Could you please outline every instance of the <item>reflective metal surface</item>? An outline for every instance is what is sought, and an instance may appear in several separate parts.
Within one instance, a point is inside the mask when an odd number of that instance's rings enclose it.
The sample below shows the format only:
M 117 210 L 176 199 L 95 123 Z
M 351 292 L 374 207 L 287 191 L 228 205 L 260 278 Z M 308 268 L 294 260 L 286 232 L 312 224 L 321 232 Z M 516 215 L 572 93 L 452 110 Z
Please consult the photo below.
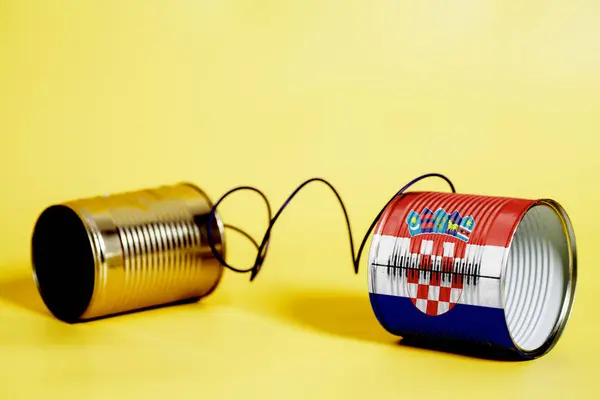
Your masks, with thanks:
M 32 238 L 32 256 L 34 277 L 42 299 L 54 316 L 66 322 L 74 322 L 188 300 L 193 301 L 209 294 L 217 287 L 224 269 L 213 255 L 208 245 L 207 226 L 212 203 L 201 190 L 188 183 L 151 189 L 76 200 L 49 207 L 37 219 Z M 212 231 L 217 250 L 224 256 L 225 249 L 222 222 L 217 214 Z
M 556 201 L 546 199 L 538 200 L 428 192 L 410 192 L 398 197 L 383 213 L 373 236 L 369 259 L 369 289 L 372 308 L 379 321 L 389 332 L 405 338 L 421 338 L 459 342 L 505 350 L 521 358 L 532 359 L 548 353 L 558 342 L 571 314 L 577 279 L 577 264 L 575 238 L 570 220 L 565 211 Z

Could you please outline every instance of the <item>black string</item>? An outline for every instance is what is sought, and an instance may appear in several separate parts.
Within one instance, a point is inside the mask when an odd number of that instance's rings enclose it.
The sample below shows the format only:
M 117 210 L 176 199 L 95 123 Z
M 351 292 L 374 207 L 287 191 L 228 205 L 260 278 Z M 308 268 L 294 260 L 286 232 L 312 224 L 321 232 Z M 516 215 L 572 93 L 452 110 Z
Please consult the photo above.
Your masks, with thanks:
M 312 178 L 306 181 L 296 188 L 272 218 L 271 204 L 264 193 L 256 188 L 248 186 L 243 186 L 232 189 L 223 195 L 213 206 L 210 213 L 208 227 L 208 240 L 209 246 L 213 254 L 223 266 L 235 272 L 244 273 L 251 272 L 250 281 L 255 279 L 263 264 L 266 256 L 272 228 L 284 209 L 303 187 L 312 182 L 320 182 L 325 184 L 333 191 L 337 198 L 342 209 L 346 222 L 348 230 L 350 245 L 351 257 L 355 273 L 358 273 L 360 260 L 365 245 L 371 232 L 390 203 L 397 197 L 401 195 L 410 187 L 421 180 L 430 177 L 438 177 L 446 181 L 451 189 L 452 193 L 456 193 L 455 187 L 449 179 L 442 174 L 434 173 L 429 173 L 418 177 L 409 182 L 392 197 L 381 210 L 374 219 L 363 238 L 357 255 L 355 257 L 353 237 L 350 222 L 346 208 L 337 190 L 328 182 L 321 178 Z M 261 241 L 260 245 L 247 233 L 241 229 L 231 225 L 224 226 L 241 234 L 251 241 L 257 249 L 257 255 L 253 265 L 246 269 L 241 269 L 234 267 L 227 263 L 216 249 L 213 235 L 211 229 L 213 225 L 217 208 L 225 198 L 234 193 L 243 190 L 248 190 L 253 191 L 260 195 L 266 204 L 268 217 L 268 227 Z
M 233 230 L 239 233 L 248 239 L 254 246 L 257 250 L 259 249 L 259 245 L 253 237 L 248 234 L 248 233 L 237 227 L 229 224 L 224 224 L 224 228 Z

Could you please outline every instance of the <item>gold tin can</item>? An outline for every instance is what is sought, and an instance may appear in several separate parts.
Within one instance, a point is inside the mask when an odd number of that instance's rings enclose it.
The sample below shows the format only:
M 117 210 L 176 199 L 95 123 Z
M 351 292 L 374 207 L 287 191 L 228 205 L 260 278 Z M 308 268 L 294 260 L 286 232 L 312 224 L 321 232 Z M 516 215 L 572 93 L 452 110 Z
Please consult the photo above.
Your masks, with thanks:
M 33 274 L 40 295 L 49 311 L 60 320 L 71 323 L 169 304 L 197 301 L 213 292 L 222 277 L 223 267 L 214 256 L 208 244 L 208 226 L 212 203 L 207 195 L 194 185 L 183 183 L 175 185 L 76 200 L 51 206 L 45 209 L 36 221 L 32 237 L 32 252 Z M 224 227 L 219 215 L 215 213 L 211 228 L 216 251 L 225 258 Z

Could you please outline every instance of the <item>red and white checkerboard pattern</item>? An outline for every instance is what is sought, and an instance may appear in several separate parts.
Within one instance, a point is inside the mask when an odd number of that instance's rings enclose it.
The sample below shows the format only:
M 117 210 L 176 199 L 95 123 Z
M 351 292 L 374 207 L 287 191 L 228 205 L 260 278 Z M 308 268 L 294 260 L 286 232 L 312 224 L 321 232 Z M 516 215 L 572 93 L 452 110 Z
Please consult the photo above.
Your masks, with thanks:
M 431 316 L 437 316 L 446 313 L 458 302 L 463 290 L 463 279 L 442 279 L 441 274 L 437 272 L 433 273 L 429 271 L 415 270 L 408 269 L 407 286 L 409 296 L 413 304 L 421 311 Z M 443 256 L 432 255 L 434 244 L 433 240 L 423 240 L 420 246 L 418 267 L 430 270 L 430 259 L 442 265 L 442 271 L 453 272 L 454 255 L 455 243 L 449 242 L 443 242 Z

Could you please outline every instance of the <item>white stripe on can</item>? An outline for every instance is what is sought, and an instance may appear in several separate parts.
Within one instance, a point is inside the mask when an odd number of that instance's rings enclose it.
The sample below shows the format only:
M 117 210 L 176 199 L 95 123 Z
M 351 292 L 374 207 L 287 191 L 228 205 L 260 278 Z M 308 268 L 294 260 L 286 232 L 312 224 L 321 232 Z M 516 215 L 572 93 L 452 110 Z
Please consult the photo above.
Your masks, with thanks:
M 467 264 L 479 263 L 480 267 L 476 285 L 465 283 L 458 304 L 490 307 L 497 308 L 503 308 L 500 275 L 503 262 L 507 254 L 507 248 L 498 246 L 466 245 L 465 256 Z M 369 277 L 369 288 L 372 293 L 405 297 L 410 297 L 406 275 L 402 273 L 389 274 L 388 261 L 393 254 L 405 257 L 411 256 L 411 267 L 418 263 L 418 255 L 410 254 L 410 238 L 400 238 L 384 235 L 375 235 L 374 239 L 378 244 L 371 249 L 369 263 L 371 270 Z M 433 244 L 423 244 L 431 241 L 423 241 L 421 247 L 430 254 L 429 250 Z M 444 247 L 444 254 L 454 254 L 448 252 L 451 247 L 446 245 L 451 243 L 446 243 Z

